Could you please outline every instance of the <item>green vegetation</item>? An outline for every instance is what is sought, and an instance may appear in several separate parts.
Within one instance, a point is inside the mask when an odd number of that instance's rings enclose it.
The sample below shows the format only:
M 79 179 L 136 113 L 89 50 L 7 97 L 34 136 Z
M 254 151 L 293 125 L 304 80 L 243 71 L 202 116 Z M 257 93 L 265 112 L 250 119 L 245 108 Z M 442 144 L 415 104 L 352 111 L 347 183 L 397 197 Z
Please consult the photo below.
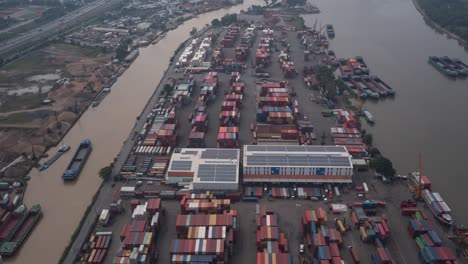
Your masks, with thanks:
M 228 14 L 222 17 L 220 23 L 221 21 L 221 25 L 226 26 L 227 26 L 233 23 L 237 22 L 237 14 Z
M 46 72 L 50 65 L 41 52 L 34 52 L 18 59 L 9 64 L 5 65 L 1 70 L 17 70 L 21 72 L 35 72 L 39 73 Z M 3 82 L 6 76 L 0 76 L 0 82 Z
M 362 139 L 363 139 L 363 141 L 366 145 L 371 146 L 373 142 L 373 138 L 372 134 L 365 134 Z
M 3 117 L 2 115 L 0 118 L 0 123 L 5 124 L 13 124 L 28 123 L 35 119 L 33 117 L 31 114 L 27 113 L 16 113 Z
M 305 5 L 307 1 L 305 0 L 286 0 L 286 3 L 290 6 L 303 6 Z
M 324 65 L 319 65 L 317 68 L 316 75 L 317 73 L 317 79 L 320 83 L 327 99 L 334 99 L 337 93 L 336 92 L 336 79 L 333 73 L 333 72 L 328 66 Z
M 100 169 L 99 174 L 99 175 L 104 181 L 108 181 L 111 177 L 112 172 L 113 168 L 113 163 L 110 164 L 110 165 Z
M 131 39 L 127 39 L 125 40 L 120 42 L 120 43 L 116 50 L 116 59 L 117 59 L 122 62 L 129 53 L 128 48 L 132 41 Z
M 43 100 L 47 98 L 45 94 L 23 94 L 25 95 L 17 96 L 8 96 L 4 101 L 2 105 L 0 105 L 0 112 L 7 112 L 16 110 L 21 109 L 25 110 L 28 109 L 32 109 L 41 106 Z
M 369 166 L 374 169 L 379 173 L 387 177 L 391 177 L 395 175 L 396 171 L 393 167 L 393 166 L 392 162 L 388 159 L 380 155 L 379 155 L 370 160 Z
M 462 0 L 448 0 L 444 1 L 436 0 L 416 0 L 419 5 L 432 21 L 433 21 L 445 29 L 459 36 L 466 41 L 468 41 L 468 1 Z
M 298 30 L 302 30 L 306 28 L 306 27 L 304 19 L 300 16 L 292 16 L 290 17 L 284 17 L 283 20 L 288 26 L 294 27 Z

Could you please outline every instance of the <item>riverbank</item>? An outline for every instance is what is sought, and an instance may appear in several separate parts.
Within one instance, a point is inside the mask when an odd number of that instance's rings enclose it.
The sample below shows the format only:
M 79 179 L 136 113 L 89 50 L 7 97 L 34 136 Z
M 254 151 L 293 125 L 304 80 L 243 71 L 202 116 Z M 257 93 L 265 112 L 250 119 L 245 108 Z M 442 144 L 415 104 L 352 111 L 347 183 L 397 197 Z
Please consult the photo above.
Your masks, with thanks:
M 447 35 L 447 37 L 457 40 L 461 46 L 466 47 L 466 46 L 468 42 L 464 40 L 464 39 L 444 28 L 438 24 L 433 20 L 430 17 L 423 9 L 418 2 L 420 0 L 411 0 L 418 12 L 422 15 L 424 19 L 428 24 L 430 26 L 435 28 L 435 29 L 440 31 Z

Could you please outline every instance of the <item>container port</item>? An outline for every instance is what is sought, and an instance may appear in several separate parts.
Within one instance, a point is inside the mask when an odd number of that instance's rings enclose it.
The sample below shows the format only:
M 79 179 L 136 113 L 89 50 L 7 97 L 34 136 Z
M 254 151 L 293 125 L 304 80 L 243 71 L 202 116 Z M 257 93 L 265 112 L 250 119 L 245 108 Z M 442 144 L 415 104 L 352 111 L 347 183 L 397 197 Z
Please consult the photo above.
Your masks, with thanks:
M 362 57 L 337 61 L 335 54 L 327 51 L 328 41 L 325 35 L 312 30 L 301 32 L 237 25 L 220 28 L 211 28 L 187 42 L 170 67 L 162 85 L 172 86 L 172 92 L 159 96 L 157 102 L 149 105 L 150 114 L 138 118 L 145 120 L 144 128 L 131 134 L 137 140 L 119 174 L 126 180 L 117 182 L 112 203 L 102 211 L 80 257 L 82 262 L 93 263 L 299 263 L 459 263 L 444 227 L 426 216 L 433 214 L 423 201 L 413 201 L 414 187 L 407 190 L 416 177 L 388 179 L 368 170 L 369 148 L 364 142 L 358 112 L 334 107 L 324 108 L 328 103 L 323 97 L 314 101 L 320 94 L 315 64 L 337 65 L 343 75 L 340 79 L 347 85 L 350 92 L 363 98 L 380 98 L 394 94 L 394 89 L 370 73 Z M 302 79 L 296 70 L 311 65 Z M 364 119 L 374 123 L 373 115 L 363 110 Z M 423 181 L 426 186 L 431 184 L 426 176 Z

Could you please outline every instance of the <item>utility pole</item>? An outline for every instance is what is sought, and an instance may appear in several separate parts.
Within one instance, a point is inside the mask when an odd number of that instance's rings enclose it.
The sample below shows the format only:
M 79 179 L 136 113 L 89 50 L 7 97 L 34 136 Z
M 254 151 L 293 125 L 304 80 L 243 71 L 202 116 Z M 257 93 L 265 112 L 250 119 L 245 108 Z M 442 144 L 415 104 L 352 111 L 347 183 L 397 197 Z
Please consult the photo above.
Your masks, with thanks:
M 419 153 L 419 176 L 418 187 L 417 198 L 418 200 L 421 199 L 422 185 L 422 164 L 421 153 Z

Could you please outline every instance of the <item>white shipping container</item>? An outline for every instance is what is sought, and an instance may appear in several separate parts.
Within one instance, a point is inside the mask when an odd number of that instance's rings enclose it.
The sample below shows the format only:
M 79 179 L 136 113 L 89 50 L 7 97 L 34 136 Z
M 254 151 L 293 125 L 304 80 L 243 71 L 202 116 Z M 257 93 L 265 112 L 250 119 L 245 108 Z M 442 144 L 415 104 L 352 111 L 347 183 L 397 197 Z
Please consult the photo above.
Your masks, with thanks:
M 364 182 L 363 184 L 363 188 L 365 193 L 368 193 L 369 191 L 367 184 Z

